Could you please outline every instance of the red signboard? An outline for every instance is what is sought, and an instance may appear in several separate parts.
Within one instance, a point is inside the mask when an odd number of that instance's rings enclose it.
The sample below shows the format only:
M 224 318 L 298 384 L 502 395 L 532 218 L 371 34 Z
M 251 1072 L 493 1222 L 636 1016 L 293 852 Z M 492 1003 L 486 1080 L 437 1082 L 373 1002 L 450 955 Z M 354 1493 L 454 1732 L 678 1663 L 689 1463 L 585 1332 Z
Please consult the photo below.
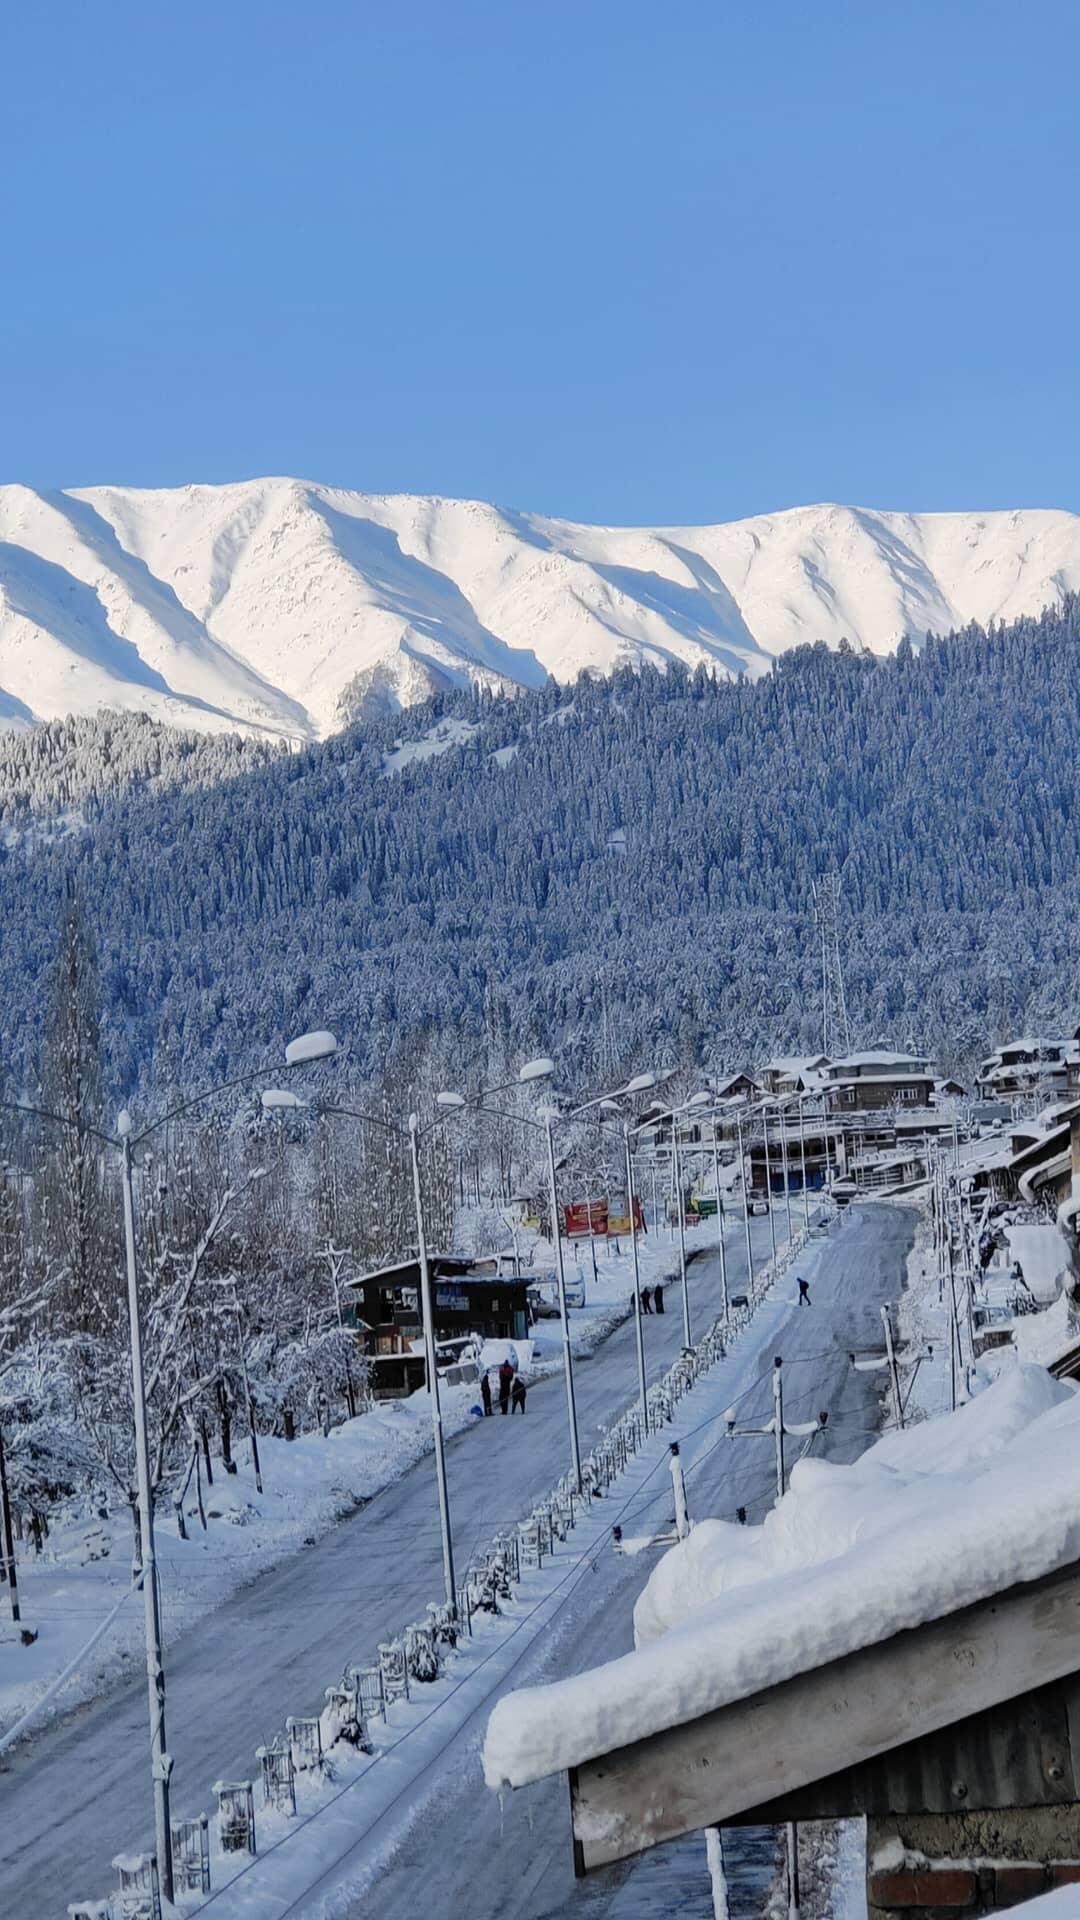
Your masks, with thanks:
M 564 1232 L 568 1238 L 595 1235 L 606 1235 L 608 1228 L 608 1205 L 606 1200 L 567 1204 L 564 1209 Z

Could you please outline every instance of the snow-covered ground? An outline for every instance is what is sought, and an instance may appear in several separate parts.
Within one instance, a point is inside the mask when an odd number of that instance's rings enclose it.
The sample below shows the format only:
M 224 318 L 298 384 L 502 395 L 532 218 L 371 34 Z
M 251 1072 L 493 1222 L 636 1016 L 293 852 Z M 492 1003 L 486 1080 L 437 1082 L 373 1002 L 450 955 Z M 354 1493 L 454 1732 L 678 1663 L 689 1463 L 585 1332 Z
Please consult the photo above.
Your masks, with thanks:
M 297 1550 L 407 1471 L 432 1442 L 427 1394 L 419 1393 L 404 1401 L 384 1402 L 330 1432 L 305 1434 L 292 1443 L 266 1436 L 259 1439 L 264 1493 L 256 1492 L 248 1445 L 241 1440 L 235 1450 L 238 1473 L 229 1477 L 216 1461 L 214 1485 L 203 1490 L 208 1526 L 203 1530 L 193 1486 L 184 1505 L 189 1538 L 182 1542 L 168 1508 L 158 1518 L 165 1637 L 172 1638 L 241 1586 Z M 38 1634 L 32 1645 L 25 1646 L 0 1594 L 0 1734 L 45 1693 L 130 1586 L 131 1536 L 127 1513 L 115 1511 L 106 1518 L 76 1502 L 55 1524 L 40 1558 L 19 1556 L 22 1627 Z M 628 1241 L 616 1248 L 597 1245 L 597 1279 L 587 1250 L 572 1242 L 566 1272 L 576 1277 L 578 1261 L 586 1275 L 586 1305 L 569 1313 L 574 1356 L 588 1357 L 632 1310 L 633 1264 Z M 45 1712 L 64 1712 L 129 1671 L 141 1656 L 142 1616 L 139 1595 L 132 1593 L 87 1662 L 48 1703 Z M 562 1320 L 541 1318 L 518 1351 L 519 1364 L 530 1382 L 560 1371 L 564 1365 Z M 666 1228 L 639 1237 L 639 1264 L 644 1286 L 678 1266 L 678 1252 Z M 478 1389 L 443 1387 L 446 1431 L 456 1433 L 476 1417 Z M 688 1256 L 716 1242 L 716 1222 L 703 1222 L 685 1232 Z M 541 1270 L 554 1262 L 548 1243 L 534 1237 L 526 1242 Z M 484 1358 L 496 1366 L 504 1348 L 490 1345 Z M 668 1311 L 679 1313 L 678 1286 L 668 1295 Z
M 184 1505 L 189 1538 L 183 1542 L 167 1509 L 159 1515 L 157 1534 L 165 1639 L 173 1639 L 236 1590 L 299 1549 L 407 1471 L 432 1444 L 430 1409 L 425 1392 L 381 1404 L 330 1431 L 304 1434 L 291 1443 L 268 1436 L 259 1440 L 264 1493 L 257 1493 L 248 1445 L 242 1442 L 236 1448 L 237 1473 L 230 1477 L 216 1460 L 214 1483 L 202 1494 L 208 1525 L 203 1529 L 193 1488 Z M 19 1556 L 19 1591 L 23 1626 L 38 1637 L 27 1647 L 9 1616 L 4 1589 L 0 1589 L 0 1734 L 41 1697 L 127 1591 L 128 1600 L 88 1661 L 49 1702 L 43 1716 L 65 1711 L 133 1671 L 143 1654 L 142 1598 L 131 1592 L 131 1526 L 125 1511 L 115 1511 L 107 1518 L 71 1511 L 54 1526 L 41 1557 Z M 444 1422 L 455 1433 L 475 1418 L 475 1387 L 443 1388 Z
M 288 1713 L 311 1712 L 346 1662 L 373 1658 L 378 1644 L 420 1615 L 442 1587 L 434 1479 L 428 1461 L 421 1461 L 340 1524 L 309 1535 L 315 1544 L 287 1556 L 176 1635 L 168 1650 L 168 1742 L 175 1760 L 174 1807 L 179 1815 L 206 1805 L 210 1779 L 250 1775 L 254 1748 L 269 1738 Z M 65 1899 L 107 1886 L 109 1853 L 146 1843 L 149 1811 L 145 1761 L 145 1684 L 135 1658 L 127 1681 L 7 1753 L 4 1795 L 18 1841 L 0 1873 L 0 1903 L 62 1910 Z M 461 1569 L 500 1526 L 513 1525 L 569 1464 L 562 1380 L 540 1378 L 530 1393 L 526 1418 L 473 1422 L 449 1442 L 447 1458 L 455 1547 Z M 635 1327 L 624 1322 L 577 1371 L 578 1414 L 586 1447 L 636 1395 Z M 643 1322 L 648 1377 L 654 1380 L 679 1352 L 683 1325 L 676 1298 L 665 1316 Z M 689 1267 L 694 1326 L 703 1331 L 721 1307 L 716 1254 Z M 728 1229 L 728 1258 L 733 1287 L 746 1287 L 741 1221 Z M 764 1266 L 771 1240 L 768 1220 L 754 1219 L 755 1266 Z M 54 1826 L 58 1799 L 69 1809 L 61 1831 Z

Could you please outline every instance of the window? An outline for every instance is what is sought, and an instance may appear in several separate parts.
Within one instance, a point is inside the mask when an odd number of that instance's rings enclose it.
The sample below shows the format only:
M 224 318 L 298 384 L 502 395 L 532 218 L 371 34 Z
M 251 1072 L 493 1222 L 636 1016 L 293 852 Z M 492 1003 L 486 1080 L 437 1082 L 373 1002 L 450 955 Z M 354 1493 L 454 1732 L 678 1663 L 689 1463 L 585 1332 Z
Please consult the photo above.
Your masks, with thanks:
M 901 1102 L 913 1103 L 919 1098 L 919 1088 L 912 1086 L 903 1086 L 898 1091 L 898 1097 Z

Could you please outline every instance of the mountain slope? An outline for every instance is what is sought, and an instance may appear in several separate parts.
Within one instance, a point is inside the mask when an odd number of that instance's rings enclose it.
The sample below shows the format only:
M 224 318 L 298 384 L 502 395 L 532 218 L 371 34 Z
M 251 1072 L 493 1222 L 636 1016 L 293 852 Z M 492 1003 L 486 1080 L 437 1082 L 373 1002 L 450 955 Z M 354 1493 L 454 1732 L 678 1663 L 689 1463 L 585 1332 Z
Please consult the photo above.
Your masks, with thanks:
M 499 689 L 672 661 L 757 677 L 792 646 L 819 639 L 834 647 L 845 638 L 877 654 L 891 651 L 902 636 L 1018 618 L 1080 589 L 1080 518 L 1059 510 L 919 516 L 822 505 L 712 527 L 640 529 L 585 526 L 466 501 L 360 494 L 283 478 L 153 491 L 108 487 L 42 494 L 21 486 L 0 487 L 0 726 L 118 707 L 205 731 L 240 727 L 302 738 L 332 733 L 360 711 L 411 705 L 432 693 L 473 684 Z
M 1012 1032 L 1069 1030 L 1080 1012 L 1080 955 L 1074 910 L 1080 883 L 1080 595 L 1056 612 L 983 633 L 977 628 L 883 660 L 800 647 L 759 680 L 713 681 L 676 667 L 500 698 L 466 690 L 397 716 L 377 716 L 296 754 L 227 739 L 200 742 L 189 778 L 175 744 L 142 719 L 60 726 L 7 742 L 4 757 L 32 803 L 59 760 L 65 801 L 84 816 L 77 832 L 17 812 L 0 836 L 0 925 L 18 932 L 0 944 L 5 1073 L 11 1086 L 36 1089 L 50 976 L 66 900 L 82 900 L 100 960 L 107 1084 L 160 1105 L 170 1087 L 205 1085 L 279 1057 L 282 1036 L 326 1025 L 340 1037 L 353 1072 L 365 1077 L 419 1044 L 441 1049 L 438 1085 L 495 1084 L 523 1057 L 557 1054 L 566 1087 L 615 1085 L 619 1074 L 690 1059 L 738 1065 L 777 1051 L 809 1051 L 820 1039 L 820 955 L 810 883 L 835 864 L 842 877 L 842 948 L 854 1043 L 924 1047 L 953 1070 Z M 82 800 L 104 758 L 123 777 L 110 798 Z

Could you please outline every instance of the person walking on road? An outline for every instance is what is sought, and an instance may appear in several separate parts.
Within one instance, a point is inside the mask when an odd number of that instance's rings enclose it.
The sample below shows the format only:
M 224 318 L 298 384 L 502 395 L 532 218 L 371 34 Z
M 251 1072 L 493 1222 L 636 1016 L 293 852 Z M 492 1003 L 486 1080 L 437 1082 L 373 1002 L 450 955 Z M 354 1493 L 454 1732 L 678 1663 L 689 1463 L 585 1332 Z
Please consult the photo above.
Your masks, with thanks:
M 512 1412 L 520 1410 L 524 1414 L 526 1407 L 526 1383 L 520 1374 L 515 1372 L 513 1376 L 511 1395 L 512 1399 Z
M 652 1314 L 652 1297 L 650 1287 L 645 1287 L 641 1292 L 641 1304 L 642 1312 L 646 1314 Z
M 665 1311 L 664 1304 L 664 1285 L 659 1281 L 654 1286 L 653 1293 L 655 1312 L 662 1315 Z
M 808 1283 L 806 1279 L 800 1277 L 798 1280 L 798 1304 L 807 1306 L 811 1305 Z
M 498 1370 L 499 1401 L 501 1413 L 505 1416 L 509 1411 L 511 1390 L 512 1383 L 515 1376 L 515 1371 L 508 1359 L 504 1359 Z
M 488 1368 L 482 1368 L 480 1375 L 480 1391 L 484 1417 L 491 1416 L 493 1411 L 492 1395 Z

